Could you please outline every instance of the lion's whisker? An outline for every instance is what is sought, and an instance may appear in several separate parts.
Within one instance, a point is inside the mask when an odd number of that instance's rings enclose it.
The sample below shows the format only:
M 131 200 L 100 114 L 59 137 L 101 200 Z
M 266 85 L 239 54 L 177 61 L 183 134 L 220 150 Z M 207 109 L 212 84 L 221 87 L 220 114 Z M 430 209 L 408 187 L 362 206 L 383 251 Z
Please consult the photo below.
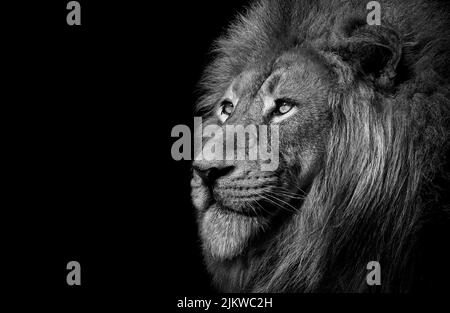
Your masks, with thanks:
M 268 214 L 270 214 L 270 212 L 262 206 L 261 205 L 257 200 L 251 200 L 254 202 L 261 208 L 261 210 Z
M 297 199 L 304 200 L 306 197 L 300 195 L 295 193 L 290 192 L 284 189 L 275 189 L 276 192 L 281 194 L 292 199 Z
M 277 207 L 281 209 L 286 210 L 290 212 L 291 212 L 290 210 L 284 207 L 280 204 L 271 199 L 266 197 L 267 195 L 268 197 L 267 193 L 266 196 L 262 195 L 260 195 L 262 198 L 270 202 L 276 206 Z
M 274 194 L 268 193 L 270 194 L 266 194 L 266 196 L 270 196 L 273 199 L 277 201 L 279 201 L 292 208 L 293 210 L 294 211 L 290 211 L 288 208 L 284 207 L 282 208 L 289 210 L 287 211 L 292 212 L 294 213 L 298 211 L 298 209 L 297 209 L 290 204 L 279 198 Z

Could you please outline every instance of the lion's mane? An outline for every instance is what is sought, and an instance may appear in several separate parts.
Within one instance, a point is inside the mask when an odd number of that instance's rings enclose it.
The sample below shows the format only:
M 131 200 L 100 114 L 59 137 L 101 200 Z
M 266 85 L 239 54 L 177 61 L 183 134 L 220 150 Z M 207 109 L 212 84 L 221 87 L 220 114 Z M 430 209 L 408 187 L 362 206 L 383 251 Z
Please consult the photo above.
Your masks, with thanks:
M 250 249 L 246 254 L 229 261 L 205 260 L 220 290 L 261 292 L 366 291 L 400 292 L 438 289 L 445 285 L 448 274 L 445 251 L 449 246 L 448 171 L 445 157 L 448 140 L 448 122 L 450 102 L 450 8 L 442 1 L 381 1 L 382 23 L 393 25 L 402 38 L 402 57 L 399 63 L 395 85 L 385 89 L 377 88 L 357 75 L 352 67 L 334 48 L 343 40 L 335 34 L 349 19 L 367 18 L 366 1 L 298 0 L 257 1 L 231 25 L 225 35 L 216 42 L 213 61 L 206 71 L 202 83 L 205 92 L 199 103 L 200 110 L 205 113 L 221 95 L 233 78 L 249 65 L 260 61 L 291 47 L 305 43 L 316 43 L 324 57 L 334 69 L 342 88 L 330 91 L 330 103 L 333 114 L 333 121 L 324 168 L 315 180 L 299 214 L 284 222 L 282 226 L 264 246 Z M 371 287 L 366 284 L 367 264 L 370 260 L 381 263 L 382 286 Z

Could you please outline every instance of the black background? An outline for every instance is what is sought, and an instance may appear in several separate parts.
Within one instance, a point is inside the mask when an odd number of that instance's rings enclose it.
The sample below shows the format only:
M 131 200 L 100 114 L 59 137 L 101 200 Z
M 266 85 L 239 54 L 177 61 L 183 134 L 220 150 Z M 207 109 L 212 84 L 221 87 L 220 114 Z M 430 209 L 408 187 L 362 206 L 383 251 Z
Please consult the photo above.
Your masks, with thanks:
M 173 309 L 177 299 L 187 296 L 197 297 L 214 293 L 200 253 L 195 216 L 189 197 L 190 161 L 173 161 L 170 151 L 175 138 L 170 137 L 172 128 L 179 124 L 193 125 L 193 106 L 199 95 L 197 85 L 204 67 L 212 57 L 209 53 L 214 39 L 218 37 L 236 14 L 245 8 L 247 1 L 166 1 L 161 3 L 145 2 L 81 1 L 81 26 L 66 25 L 67 1 L 50 1 L 36 1 L 4 12 L 11 17 L 5 28 L 8 39 L 6 64 L 11 67 L 4 88 L 11 96 L 8 108 L 14 112 L 4 115 L 10 124 L 5 133 L 10 139 L 11 175 L 5 191 L 11 199 L 4 223 L 12 228 L 5 237 L 5 244 L 13 251 L 2 258 L 8 262 L 3 274 L 12 278 L 6 285 L 10 291 L 29 291 L 40 300 L 57 304 L 59 309 L 94 301 L 100 305 L 114 307 L 116 302 L 141 303 L 150 307 L 157 305 Z M 81 263 L 82 286 L 66 285 L 67 263 L 73 259 Z M 301 303 L 329 305 L 345 302 L 348 298 L 330 298 L 330 302 L 302 297 Z M 356 308 L 367 309 L 371 299 L 361 298 Z M 378 298 L 383 303 L 393 298 Z
M 246 3 L 242 1 L 192 1 L 152 3 L 81 1 L 81 26 L 66 25 L 67 1 L 40 2 L 13 9 L 19 12 L 8 25 L 14 50 L 11 54 L 11 86 L 15 104 L 14 134 L 21 137 L 13 142 L 19 149 L 12 157 L 19 163 L 15 168 L 15 181 L 21 190 L 15 198 L 14 219 L 17 223 L 16 238 L 21 244 L 10 244 L 16 253 L 8 259 L 14 265 L 20 265 L 20 271 L 12 273 L 15 286 L 79 299 L 97 297 L 102 294 L 145 293 L 157 290 L 166 295 L 207 294 L 214 292 L 204 268 L 199 246 L 194 210 L 190 202 L 190 161 L 173 161 L 170 148 L 177 139 L 171 137 L 171 129 L 178 124 L 193 125 L 193 107 L 199 94 L 197 85 L 204 67 L 211 58 L 210 52 L 212 43 L 223 31 L 232 18 Z M 82 286 L 66 285 L 66 264 L 73 259 L 81 263 Z

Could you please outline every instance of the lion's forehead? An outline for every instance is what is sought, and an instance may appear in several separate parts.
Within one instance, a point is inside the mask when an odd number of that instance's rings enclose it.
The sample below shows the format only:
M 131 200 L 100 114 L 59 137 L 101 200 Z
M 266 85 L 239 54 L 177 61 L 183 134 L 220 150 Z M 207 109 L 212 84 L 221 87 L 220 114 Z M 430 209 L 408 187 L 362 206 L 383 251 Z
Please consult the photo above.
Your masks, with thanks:
M 260 109 L 264 111 L 268 109 L 269 103 L 273 103 L 273 99 L 277 93 L 286 95 L 297 94 L 299 90 L 305 90 L 309 88 L 314 88 L 314 83 L 320 80 L 327 74 L 327 65 L 320 61 L 320 59 L 308 50 L 299 50 L 295 52 L 289 52 L 282 54 L 277 58 L 271 61 L 265 63 L 246 67 L 238 76 L 234 78 L 225 93 L 225 97 L 236 103 L 245 98 L 252 99 L 259 98 L 262 105 Z

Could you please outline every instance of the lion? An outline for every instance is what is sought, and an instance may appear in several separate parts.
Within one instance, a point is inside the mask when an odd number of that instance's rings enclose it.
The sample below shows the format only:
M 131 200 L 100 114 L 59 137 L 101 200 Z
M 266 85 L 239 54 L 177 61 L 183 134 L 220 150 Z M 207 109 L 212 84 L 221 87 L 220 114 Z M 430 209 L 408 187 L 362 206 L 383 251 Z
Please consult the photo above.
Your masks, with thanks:
M 192 166 L 192 200 L 196 211 L 205 263 L 216 289 L 225 292 L 405 292 L 439 290 L 449 281 L 445 251 L 449 240 L 448 166 L 446 155 L 448 149 L 450 94 L 450 6 L 442 1 L 381 1 L 381 26 L 367 23 L 367 1 L 309 0 L 255 1 L 229 26 L 225 34 L 215 42 L 212 62 L 207 66 L 200 84 L 203 94 L 197 104 L 197 114 L 202 116 L 205 125 L 277 125 L 279 130 L 279 165 L 275 171 L 261 171 L 258 160 L 194 160 Z M 374 261 L 380 265 L 380 284 L 367 284 L 368 264 Z

